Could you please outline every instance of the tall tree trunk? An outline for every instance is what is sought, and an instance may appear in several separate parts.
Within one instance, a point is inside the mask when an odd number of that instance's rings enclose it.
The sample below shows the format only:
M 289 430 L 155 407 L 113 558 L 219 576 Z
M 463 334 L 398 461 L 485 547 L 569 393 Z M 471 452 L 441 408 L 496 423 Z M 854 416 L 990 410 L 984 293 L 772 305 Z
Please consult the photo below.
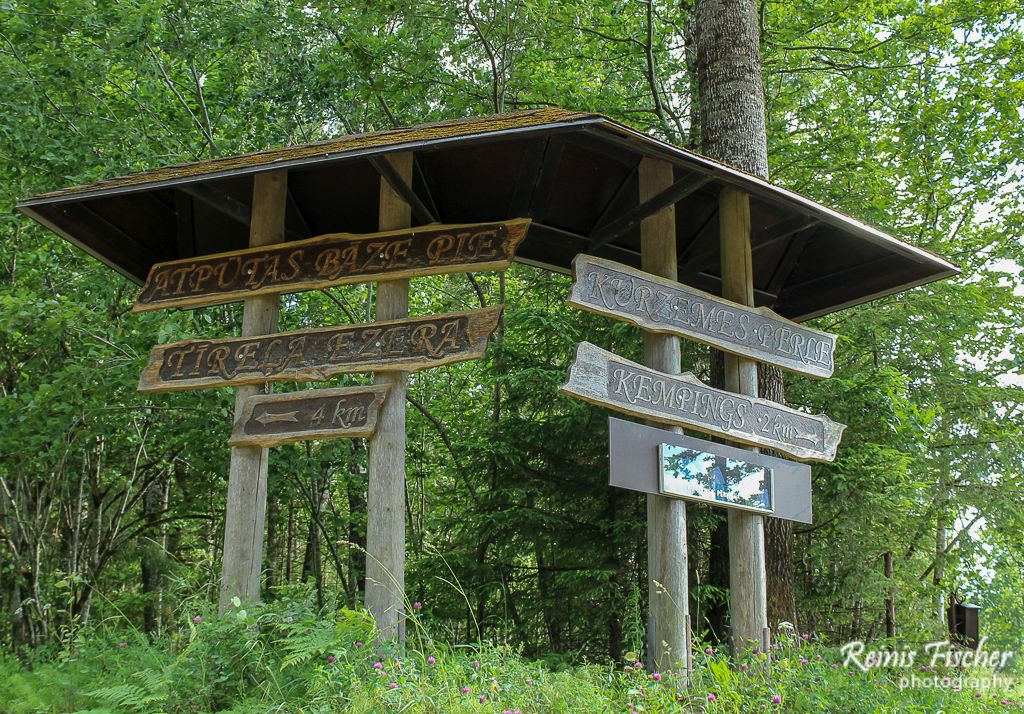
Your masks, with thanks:
M 701 146 L 703 153 L 761 177 L 768 178 L 767 134 L 761 61 L 758 4 L 753 0 L 697 0 L 692 28 L 696 47 L 694 67 L 697 78 Z M 792 524 L 768 517 L 765 530 L 768 623 L 775 624 L 782 620 L 796 623 L 796 614 L 792 552 Z M 784 387 L 781 369 L 761 364 L 759 369 L 760 397 L 784 403 Z
M 143 498 L 144 516 L 147 526 L 142 544 L 142 552 L 140 561 L 141 587 L 144 601 L 143 622 L 144 632 L 151 637 L 159 636 L 163 611 L 162 598 L 163 565 L 165 559 L 166 537 L 166 528 L 157 523 L 166 510 L 168 493 L 168 479 L 161 478 L 155 480 L 149 485 Z
M 266 522 L 267 544 L 265 555 L 264 572 L 264 586 L 268 594 L 272 593 L 274 588 L 280 585 L 280 564 L 284 543 L 280 536 L 281 503 L 277 496 L 268 494 Z
M 777 629 L 779 622 L 788 622 L 799 629 L 795 597 L 793 553 L 793 521 L 771 517 L 766 517 L 765 522 L 765 535 L 768 625 Z M 784 388 L 782 372 L 779 368 L 762 364 L 759 368 L 759 387 L 760 397 L 784 404 Z

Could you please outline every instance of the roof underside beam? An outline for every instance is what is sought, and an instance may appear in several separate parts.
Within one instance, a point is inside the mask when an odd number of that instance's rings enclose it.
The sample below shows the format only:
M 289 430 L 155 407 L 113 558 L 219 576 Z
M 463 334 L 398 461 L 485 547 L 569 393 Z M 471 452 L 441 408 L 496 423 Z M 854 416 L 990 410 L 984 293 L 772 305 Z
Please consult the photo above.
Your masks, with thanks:
M 644 219 L 660 210 L 676 203 L 713 181 L 711 177 L 694 171 L 673 184 L 673 185 L 603 226 L 592 232 L 586 252 L 591 253 L 632 230 Z
M 368 156 L 368 161 L 381 177 L 387 181 L 393 189 L 411 208 L 413 215 L 419 224 L 430 224 L 439 222 L 435 212 L 431 212 L 411 187 L 397 172 L 385 156 Z

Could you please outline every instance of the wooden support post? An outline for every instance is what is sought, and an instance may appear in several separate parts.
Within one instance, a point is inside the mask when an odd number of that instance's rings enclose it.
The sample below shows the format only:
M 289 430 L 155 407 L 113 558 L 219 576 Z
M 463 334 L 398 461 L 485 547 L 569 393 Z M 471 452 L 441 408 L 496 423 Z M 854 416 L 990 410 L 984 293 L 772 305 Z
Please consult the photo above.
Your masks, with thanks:
M 260 596 L 267 486 L 268 450 L 261 446 L 232 447 L 225 520 L 225 531 L 220 596 L 220 611 L 226 610 L 234 597 L 250 602 L 259 602 Z M 287 170 L 277 170 L 254 175 L 249 245 L 254 248 L 283 242 L 287 188 Z M 267 334 L 277 330 L 279 299 L 277 295 L 266 295 L 246 299 L 243 304 L 242 336 Z M 240 416 L 245 399 L 259 392 L 270 392 L 268 384 L 239 386 L 236 390 L 235 417 Z
M 763 519 L 760 515 L 736 509 L 728 509 L 730 606 L 733 652 L 737 654 L 760 643 L 763 629 L 767 624 L 766 575 Z M 722 297 L 742 305 L 754 306 L 754 295 L 751 253 L 749 195 L 727 186 L 719 195 L 719 218 L 721 249 Z M 758 396 L 757 362 L 725 354 L 725 389 L 749 396 Z
M 679 663 L 687 661 L 688 597 L 688 583 L 685 503 L 681 500 L 648 494 L 647 508 L 649 601 L 648 654 L 649 666 L 662 670 L 675 669 Z M 643 271 L 674 280 L 677 274 L 675 215 L 674 206 L 669 206 L 644 219 L 641 224 L 641 256 Z M 680 342 L 678 337 L 644 332 L 644 364 L 662 372 L 679 374 L 681 365 Z M 639 175 L 639 199 L 641 204 L 674 184 L 672 165 L 666 162 L 646 158 L 641 161 Z M 683 433 L 680 428 L 672 428 L 677 433 Z
M 404 610 L 405 518 L 406 372 L 376 372 L 373 384 L 390 385 L 390 393 L 380 411 L 377 430 L 369 445 L 369 463 L 366 582 L 365 605 L 377 624 L 380 642 L 396 638 L 403 643 L 405 633 Z M 409 316 L 409 279 L 380 281 L 377 286 L 376 321 L 399 319 Z M 382 178 L 380 186 L 379 231 L 410 227 L 411 223 L 411 208 L 395 191 L 387 180 Z M 412 180 L 413 154 L 406 152 L 387 157 L 397 174 L 409 185 Z

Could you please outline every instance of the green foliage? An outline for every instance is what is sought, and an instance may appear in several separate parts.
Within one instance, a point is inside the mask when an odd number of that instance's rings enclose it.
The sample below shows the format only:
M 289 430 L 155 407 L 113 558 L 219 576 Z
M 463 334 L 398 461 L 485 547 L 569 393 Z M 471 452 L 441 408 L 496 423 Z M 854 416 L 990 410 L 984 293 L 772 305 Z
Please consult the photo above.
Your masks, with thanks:
M 153 643 L 132 634 L 121 640 L 114 622 L 86 632 L 55 660 L 37 660 L 30 671 L 12 659 L 0 659 L 0 714 L 39 712 L 165 712 L 234 711 L 376 712 L 385 711 L 436 712 L 508 711 L 540 712 L 625 711 L 657 713 L 684 711 L 731 712 L 770 711 L 931 712 L 938 710 L 971 713 L 1001 709 L 1000 702 L 1022 695 L 1003 689 L 976 697 L 974 691 L 957 691 L 954 686 L 900 689 L 900 679 L 909 672 L 895 668 L 863 671 L 845 665 L 841 652 L 798 638 L 783 639 L 768 668 L 764 654 L 750 654 L 734 662 L 699 644 L 693 653 L 694 673 L 687 686 L 675 672 L 649 674 L 631 654 L 622 668 L 587 664 L 552 669 L 506 646 L 478 645 L 455 648 L 429 639 L 430 622 L 417 616 L 411 624 L 420 635 L 416 649 L 376 652 L 369 645 L 375 632 L 364 612 L 346 611 L 328 618 L 311 606 L 312 592 L 290 589 L 272 605 L 230 609 L 222 616 L 193 621 Z M 957 672 L 936 669 L 927 675 L 957 677 Z
M 13 0 L 0 13 L 0 383 L 0 640 L 0 647 L 18 651 L 84 639 L 80 630 L 121 614 L 156 633 L 172 629 L 169 603 L 210 600 L 216 589 L 232 399 L 218 390 L 142 397 L 134 387 L 150 346 L 175 339 L 237 333 L 237 307 L 128 315 L 135 288 L 78 250 L 11 210 L 17 199 L 46 190 L 159 165 L 425 121 L 549 104 L 600 111 L 677 143 L 696 147 L 689 3 L 557 2 L 281 2 Z M 1024 332 L 1020 303 L 1024 218 L 1019 190 L 1024 46 L 1019 7 L 1006 1 L 765 3 L 762 17 L 772 179 L 960 262 L 964 276 L 816 320 L 816 326 L 840 333 L 836 376 L 821 382 L 786 376 L 789 402 L 849 424 L 837 462 L 814 467 L 815 524 L 794 534 L 795 581 L 801 622 L 833 639 L 881 635 L 884 598 L 895 596 L 901 636 L 929 637 L 942 627 L 936 599 L 953 589 L 985 606 L 982 630 L 1005 647 L 1020 649 L 1024 483 L 1021 378 Z M 607 489 L 606 412 L 558 395 L 574 343 L 585 338 L 634 359 L 641 349 L 638 330 L 566 307 L 567 278 L 520 266 L 505 274 L 415 280 L 411 308 L 419 314 L 505 303 L 505 321 L 485 360 L 414 375 L 410 387 L 408 510 L 410 600 L 421 600 L 450 643 L 510 642 L 558 667 L 583 660 L 606 662 L 642 645 L 646 590 L 643 498 Z M 311 582 L 345 614 L 359 604 L 365 571 L 365 443 L 327 442 L 272 450 L 266 567 L 271 584 Z M 296 682 L 327 693 L 333 679 L 294 680 L 328 634 L 275 622 L 276 652 L 240 621 L 210 622 L 187 680 L 204 682 L 224 701 L 263 696 L 247 677 L 274 661 L 266 696 L 273 698 Z M 373 289 L 356 286 L 287 297 L 281 326 L 290 329 L 358 321 L 373 314 Z M 698 612 L 724 599 L 723 583 L 708 583 L 715 513 L 694 507 L 689 510 Z M 53 688 L 64 698 L 94 686 L 140 688 L 173 702 L 182 678 L 168 678 L 165 691 L 137 678 L 87 670 L 99 656 L 62 671 Z M 686 345 L 684 366 L 709 379 L 708 351 Z M 577 691 L 602 691 L 600 667 L 576 671 Z M 180 644 L 151 648 L 153 672 L 166 672 Z M 378 694 L 352 687 L 352 706 L 372 707 Z M 882 577 L 881 554 L 895 552 L 895 581 Z M 142 565 L 159 570 L 158 587 L 139 585 Z M 49 696 L 25 685 L 17 701 Z M 266 596 L 288 601 L 288 590 L 273 587 Z M 939 534 L 946 533 L 948 552 L 935 551 Z

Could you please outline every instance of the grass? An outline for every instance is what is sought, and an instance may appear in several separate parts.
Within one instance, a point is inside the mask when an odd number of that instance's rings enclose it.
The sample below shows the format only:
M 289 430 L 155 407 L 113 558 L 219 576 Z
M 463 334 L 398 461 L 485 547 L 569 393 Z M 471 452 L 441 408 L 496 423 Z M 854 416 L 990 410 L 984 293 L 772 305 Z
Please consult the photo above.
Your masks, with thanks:
M 345 610 L 327 618 L 316 613 L 304 599 L 283 597 L 270 604 L 248 609 L 239 606 L 222 616 L 183 612 L 181 627 L 152 643 L 136 631 L 117 630 L 115 622 L 80 633 L 60 650 L 36 653 L 28 664 L 9 656 L 0 659 L 0 712 L 15 714 L 31 712 L 414 712 L 530 713 L 545 712 L 971 712 L 1008 711 L 1022 696 L 1006 687 L 1000 690 L 955 689 L 957 672 L 918 668 L 863 671 L 845 666 L 840 651 L 799 637 L 783 641 L 772 654 L 770 672 L 765 655 L 752 653 L 738 661 L 703 646 L 694 651 L 694 671 L 688 686 L 677 672 L 648 673 L 634 653 L 618 665 L 586 663 L 554 670 L 503 645 L 452 646 L 430 638 L 418 614 L 411 621 L 408 647 L 373 649 L 373 623 L 364 612 Z M 901 688 L 899 678 L 912 675 L 930 680 L 950 679 L 946 686 Z

